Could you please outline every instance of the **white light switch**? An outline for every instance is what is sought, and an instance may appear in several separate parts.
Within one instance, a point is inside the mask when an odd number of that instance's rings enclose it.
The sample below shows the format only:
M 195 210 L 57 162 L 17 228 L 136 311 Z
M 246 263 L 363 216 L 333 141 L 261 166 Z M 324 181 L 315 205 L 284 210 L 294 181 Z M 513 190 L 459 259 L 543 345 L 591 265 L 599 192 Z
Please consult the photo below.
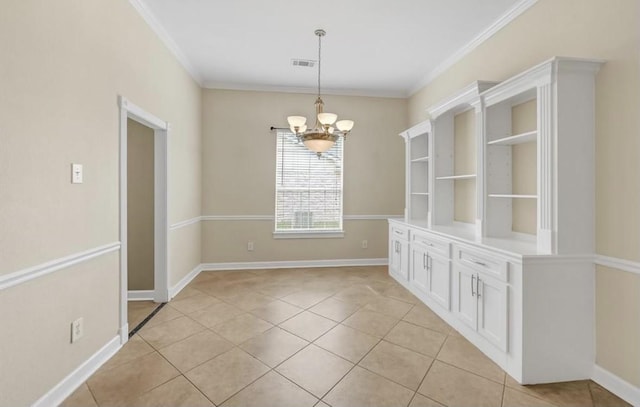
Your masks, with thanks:
M 72 177 L 71 182 L 74 184 L 78 184 L 83 183 L 83 168 L 82 164 L 73 164 L 71 165 L 72 169 Z

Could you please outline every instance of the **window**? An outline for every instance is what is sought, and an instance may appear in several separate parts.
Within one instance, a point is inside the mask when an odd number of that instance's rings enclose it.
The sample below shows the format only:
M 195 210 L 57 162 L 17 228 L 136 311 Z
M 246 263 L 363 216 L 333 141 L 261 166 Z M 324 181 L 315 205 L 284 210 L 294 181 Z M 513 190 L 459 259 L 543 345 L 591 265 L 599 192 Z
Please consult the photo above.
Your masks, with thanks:
M 277 138 L 276 176 L 275 235 L 278 237 L 342 237 L 342 229 L 343 140 L 341 136 L 333 147 L 319 157 L 303 145 L 292 132 L 278 131 Z

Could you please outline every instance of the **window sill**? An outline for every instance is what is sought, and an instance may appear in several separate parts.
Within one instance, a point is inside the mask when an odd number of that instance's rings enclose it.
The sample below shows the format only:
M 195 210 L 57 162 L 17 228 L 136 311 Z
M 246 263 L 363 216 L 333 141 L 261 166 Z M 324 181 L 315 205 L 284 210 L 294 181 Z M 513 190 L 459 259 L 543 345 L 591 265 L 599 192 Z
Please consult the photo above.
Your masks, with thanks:
M 276 239 L 306 239 L 329 238 L 344 238 L 344 231 L 337 230 L 335 231 L 277 231 L 273 232 L 273 237 Z

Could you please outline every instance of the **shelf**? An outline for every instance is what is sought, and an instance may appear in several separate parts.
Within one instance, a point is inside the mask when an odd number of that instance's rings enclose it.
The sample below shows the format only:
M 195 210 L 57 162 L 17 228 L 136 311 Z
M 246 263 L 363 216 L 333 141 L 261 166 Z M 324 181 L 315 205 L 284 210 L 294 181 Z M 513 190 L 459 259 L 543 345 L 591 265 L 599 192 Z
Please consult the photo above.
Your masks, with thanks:
M 416 158 L 411 160 L 411 162 L 427 162 L 429 161 L 429 157 L 427 156 L 423 157 Z
M 427 192 L 412 192 L 411 195 L 422 196 L 427 196 L 430 194 Z
M 533 131 L 527 132 L 515 135 L 494 140 L 488 142 L 488 145 L 496 145 L 503 146 L 520 144 L 537 141 L 537 130 Z
M 489 194 L 488 196 L 491 198 L 506 198 L 525 199 L 537 199 L 537 195 L 528 195 L 508 194 Z
M 436 177 L 436 180 L 457 180 L 472 179 L 476 178 L 476 174 L 469 174 L 467 175 L 460 175 L 446 176 Z

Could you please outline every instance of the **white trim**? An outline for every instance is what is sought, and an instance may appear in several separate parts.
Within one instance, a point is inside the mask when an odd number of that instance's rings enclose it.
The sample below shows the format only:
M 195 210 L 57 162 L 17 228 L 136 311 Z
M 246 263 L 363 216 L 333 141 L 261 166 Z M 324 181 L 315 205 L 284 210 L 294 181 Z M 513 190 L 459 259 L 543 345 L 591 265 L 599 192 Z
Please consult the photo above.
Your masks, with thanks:
M 202 270 L 202 264 L 197 266 L 185 276 L 176 284 L 169 289 L 169 298 L 172 299 L 185 287 L 196 277 L 199 275 Z
M 395 214 L 393 215 L 345 215 L 343 216 L 343 220 L 385 220 L 385 221 L 391 218 L 402 218 L 405 216 L 401 214 Z
M 412 96 L 458 62 L 463 58 L 506 26 L 531 7 L 536 4 L 538 0 L 522 0 L 516 4 L 485 29 L 469 42 L 459 49 L 453 54 L 447 58 L 435 68 L 430 71 L 415 85 L 410 90 L 408 96 Z
M 119 115 L 119 208 L 120 258 L 120 292 L 119 315 L 121 327 L 127 327 L 127 304 L 128 300 L 127 273 L 128 264 L 127 225 L 128 218 L 127 209 L 127 143 L 128 137 L 127 120 L 131 119 L 153 129 L 154 133 L 154 295 L 154 302 L 167 302 L 169 298 L 168 275 L 169 260 L 168 255 L 169 249 L 168 236 L 169 232 L 168 215 L 168 141 L 170 129 L 170 124 L 160 119 L 131 102 L 123 96 L 118 95 Z M 124 331 L 119 332 L 125 343 Z
M 118 331 L 118 335 L 120 339 L 120 343 L 123 345 L 128 342 L 129 327 L 128 323 L 125 323 L 124 325 L 120 327 Z
M 129 290 L 128 293 L 128 301 L 153 301 L 154 297 L 154 290 Z
M 301 239 L 334 238 L 344 238 L 344 231 L 332 231 L 312 230 L 307 231 L 273 231 L 273 239 Z
M 202 221 L 275 221 L 275 215 L 203 215 L 198 219 Z M 402 218 L 403 214 L 385 215 L 376 215 L 378 214 L 368 215 L 344 215 L 342 220 L 387 220 L 391 218 Z M 194 218 L 188 221 L 198 222 Z M 182 223 L 188 222 L 184 220 L 179 227 L 184 226 Z M 177 225 L 176 223 L 172 228 Z
M 173 39 L 144 3 L 140 0 L 129 0 L 129 2 L 148 25 L 156 34 L 177 60 L 197 83 L 202 87 L 203 81 L 200 73 L 182 51 Z
M 121 347 L 120 339 L 117 335 L 109 341 L 99 350 L 45 394 L 33 404 L 33 407 L 39 407 L 56 406 L 60 404 L 79 387 L 100 367 L 116 353 Z
M 472 109 L 474 103 L 478 102 L 478 95 L 498 84 L 498 82 L 492 81 L 475 81 L 468 85 L 448 97 L 441 102 L 426 109 L 429 115 L 431 120 L 435 120 L 444 113 L 451 113 L 456 114 L 460 112 Z
M 406 141 L 412 138 L 425 134 L 431 134 L 432 130 L 432 124 L 431 120 L 426 120 L 421 122 L 406 130 L 400 133 L 399 132 L 399 136 L 403 137 Z
M 388 265 L 388 258 L 371 258 L 369 259 L 350 259 L 328 260 L 312 260 L 290 261 L 276 261 L 254 262 L 222 263 L 203 263 L 201 266 L 202 271 L 238 270 L 251 269 L 295 268 L 339 267 L 348 266 L 367 266 Z
M 640 274 L 640 262 L 637 262 L 619 258 L 610 257 L 602 255 L 596 255 L 595 259 L 595 263 L 598 265 L 625 271 L 637 274 Z
M 202 216 L 199 216 L 179 222 L 172 224 L 169 228 L 170 232 L 171 231 L 194 224 L 198 223 L 202 220 Z
M 634 406 L 640 406 L 640 389 L 596 364 L 594 364 L 594 370 L 591 378 L 600 385 L 616 395 Z
M 271 85 L 255 84 L 247 84 L 231 83 L 211 81 L 205 81 L 203 87 L 207 89 L 230 90 L 266 92 L 274 92 L 317 95 L 317 89 L 308 87 L 292 87 Z M 356 89 L 327 89 L 323 88 L 322 93 L 328 95 L 352 96 L 373 97 L 378 97 L 404 99 L 407 97 L 407 92 L 404 90 L 393 91 Z
M 252 221 L 250 220 L 259 221 L 271 221 L 275 220 L 275 215 L 205 215 L 200 217 L 202 221 Z
M 63 257 L 44 263 L 25 269 L 0 276 L 0 291 L 29 281 L 74 265 L 80 263 L 84 262 L 99 256 L 116 251 L 120 249 L 120 242 L 114 242 L 109 244 L 93 248 L 88 250 Z

